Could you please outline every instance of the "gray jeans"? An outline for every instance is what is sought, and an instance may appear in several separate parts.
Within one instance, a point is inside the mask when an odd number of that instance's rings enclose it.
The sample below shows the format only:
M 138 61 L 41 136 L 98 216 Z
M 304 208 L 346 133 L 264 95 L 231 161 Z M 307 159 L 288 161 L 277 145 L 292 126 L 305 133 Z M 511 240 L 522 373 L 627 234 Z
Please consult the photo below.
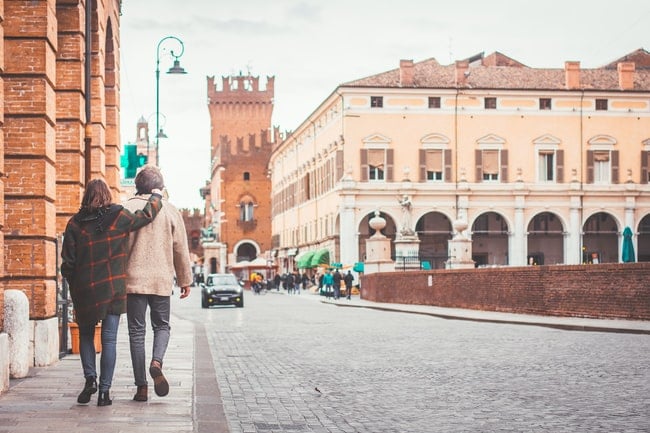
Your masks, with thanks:
M 162 366 L 164 357 L 170 337 L 170 296 L 165 296 L 134 294 L 128 294 L 127 299 L 127 316 L 131 358 L 134 377 L 136 386 L 147 385 L 145 344 L 146 324 L 146 315 L 147 305 L 150 309 L 150 318 L 153 331 L 153 339 L 152 360 L 158 360 Z

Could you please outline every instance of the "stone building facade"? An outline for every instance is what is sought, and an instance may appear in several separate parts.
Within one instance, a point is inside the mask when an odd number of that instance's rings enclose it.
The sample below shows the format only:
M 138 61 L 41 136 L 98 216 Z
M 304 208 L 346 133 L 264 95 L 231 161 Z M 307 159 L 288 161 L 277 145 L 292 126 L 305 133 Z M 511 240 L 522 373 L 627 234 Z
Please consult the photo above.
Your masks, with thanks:
M 290 270 L 310 255 L 329 253 L 330 261 L 349 265 L 366 260 L 366 240 L 374 233 L 367 222 L 379 210 L 386 223 L 383 233 L 391 239 L 391 256 L 399 268 L 414 259 L 417 267 L 446 268 L 451 259 L 448 247 L 457 220 L 465 223 L 471 243 L 471 257 L 477 266 L 620 262 L 624 228 L 632 229 L 638 260 L 650 261 L 650 190 L 649 184 L 650 126 L 650 54 L 642 48 L 602 67 L 584 70 L 577 61 L 565 62 L 564 68 L 531 68 L 498 52 L 488 55 L 480 54 L 445 66 L 432 59 L 417 62 L 401 60 L 398 68 L 340 85 L 315 109 L 295 131 L 274 149 L 269 162 L 272 193 L 272 222 L 273 244 L 281 270 Z
M 224 272 L 236 263 L 265 258 L 270 254 L 271 240 L 270 182 L 267 175 L 267 164 L 274 144 L 279 136 L 279 130 L 271 126 L 274 92 L 274 77 L 268 77 L 265 90 L 260 87 L 259 77 L 239 75 L 222 78 L 221 85 L 218 89 L 213 76 L 208 78 L 208 103 L 211 125 L 211 181 L 201 190 L 206 203 L 206 226 L 210 233 L 204 237 L 204 265 L 207 273 Z
M 13 289 L 23 292 L 29 300 L 29 317 L 34 339 L 33 353 L 34 365 L 46 365 L 58 359 L 57 292 L 61 283 L 58 274 L 60 236 L 67 221 L 78 209 L 86 182 L 93 177 L 105 178 L 117 199 L 120 191 L 119 88 L 119 30 L 121 1 L 44 0 L 36 1 L 0 0 L 0 84 L 4 90 L 0 97 L 0 227 L 0 245 L 4 252 L 0 276 L 0 337 L 3 331 L 4 291 Z M 3 346 L 0 357 L 8 354 Z M 0 358 L 1 367 L 7 361 Z

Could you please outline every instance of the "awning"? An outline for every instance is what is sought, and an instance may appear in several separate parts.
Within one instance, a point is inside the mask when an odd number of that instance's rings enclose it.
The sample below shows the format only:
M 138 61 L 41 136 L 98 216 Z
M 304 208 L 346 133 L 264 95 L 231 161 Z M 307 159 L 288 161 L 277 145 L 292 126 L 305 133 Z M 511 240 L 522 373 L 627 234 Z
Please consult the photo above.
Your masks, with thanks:
M 311 266 L 311 262 L 312 258 L 315 253 L 314 251 L 310 251 L 303 254 L 296 260 L 296 265 L 299 269 L 303 269 L 310 268 Z
M 311 259 L 310 263 L 310 267 L 315 267 L 322 264 L 329 264 L 329 250 L 325 249 L 321 249 L 314 253 L 314 254 Z

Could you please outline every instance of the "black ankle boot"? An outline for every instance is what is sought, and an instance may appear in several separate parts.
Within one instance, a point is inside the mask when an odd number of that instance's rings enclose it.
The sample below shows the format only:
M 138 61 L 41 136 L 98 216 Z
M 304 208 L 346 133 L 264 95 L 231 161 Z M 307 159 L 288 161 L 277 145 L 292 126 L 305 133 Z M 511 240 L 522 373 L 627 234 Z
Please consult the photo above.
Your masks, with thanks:
M 97 406 L 107 406 L 112 405 L 112 400 L 111 400 L 109 395 L 109 391 L 100 391 L 98 397 Z
M 87 377 L 86 381 L 83 389 L 79 395 L 77 401 L 79 403 L 87 403 L 90 401 L 91 395 L 97 392 L 97 383 L 95 377 Z

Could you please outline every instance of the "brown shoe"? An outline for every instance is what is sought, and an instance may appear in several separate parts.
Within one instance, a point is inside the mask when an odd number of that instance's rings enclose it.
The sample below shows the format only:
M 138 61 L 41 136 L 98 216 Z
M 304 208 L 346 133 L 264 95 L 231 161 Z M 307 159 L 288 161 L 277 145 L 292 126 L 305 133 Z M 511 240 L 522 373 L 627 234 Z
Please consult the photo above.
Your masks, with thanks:
M 139 385 L 141 386 L 137 386 L 137 391 L 133 398 L 134 401 L 137 401 L 144 402 L 148 400 L 148 386 L 146 385 Z
M 149 372 L 154 381 L 154 388 L 156 395 L 161 396 L 166 396 L 169 392 L 169 386 L 167 381 L 165 377 L 162 372 L 161 363 L 155 360 L 151 362 Z

